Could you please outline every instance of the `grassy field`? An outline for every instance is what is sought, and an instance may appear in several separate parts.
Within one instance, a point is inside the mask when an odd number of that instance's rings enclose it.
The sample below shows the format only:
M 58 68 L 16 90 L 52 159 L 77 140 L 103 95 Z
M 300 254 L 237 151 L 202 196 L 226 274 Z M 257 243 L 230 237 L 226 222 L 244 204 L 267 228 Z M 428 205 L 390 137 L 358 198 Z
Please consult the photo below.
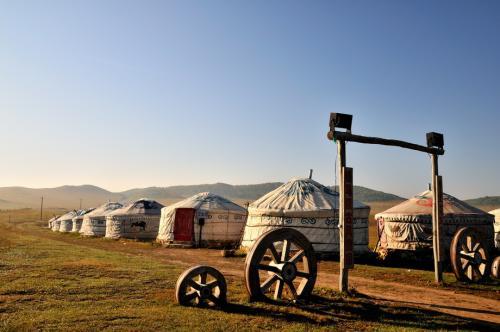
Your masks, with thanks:
M 257 330 L 280 330 L 297 331 L 320 330 L 388 330 L 392 331 L 411 330 L 471 330 L 492 329 L 491 325 L 434 311 L 411 307 L 396 303 L 387 303 L 356 293 L 352 296 L 341 295 L 329 289 L 317 287 L 311 302 L 300 306 L 281 306 L 248 302 L 242 278 L 236 275 L 228 275 L 228 296 L 230 304 L 222 310 L 178 307 L 174 300 L 174 290 L 176 279 L 187 264 L 168 264 L 151 252 L 167 249 L 154 247 L 151 243 L 84 238 L 77 235 L 55 233 L 43 228 L 46 224 L 36 221 L 39 215 L 34 210 L 15 211 L 0 211 L 0 331 L 37 330 L 63 330 L 81 331 L 105 329 L 116 330 L 246 331 Z M 409 281 L 404 270 L 359 265 L 354 275 L 371 275 L 375 278 L 396 272 L 404 280 Z M 424 284 L 432 277 L 432 272 L 424 271 L 414 277 Z M 336 263 L 332 263 L 324 268 L 336 269 Z M 499 292 L 497 283 L 489 291 Z

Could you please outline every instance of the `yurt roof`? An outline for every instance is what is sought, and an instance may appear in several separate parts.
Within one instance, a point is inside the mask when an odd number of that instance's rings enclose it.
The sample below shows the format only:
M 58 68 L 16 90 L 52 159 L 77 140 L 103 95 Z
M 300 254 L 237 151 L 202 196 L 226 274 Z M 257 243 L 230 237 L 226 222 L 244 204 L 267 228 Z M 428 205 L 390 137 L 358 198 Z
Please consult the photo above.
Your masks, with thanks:
M 376 218 L 382 217 L 384 218 L 389 217 L 396 218 L 399 216 L 403 217 L 408 216 L 432 215 L 432 206 L 433 202 L 432 191 L 428 190 L 419 194 L 376 215 Z M 479 216 L 488 216 L 487 213 L 464 202 L 450 195 L 443 193 L 443 212 L 445 215 L 450 214 L 456 215 Z
M 500 217 L 500 208 L 496 209 L 488 212 L 491 214 L 496 215 L 494 216 L 499 215 Z
M 95 210 L 95 208 L 88 208 L 90 209 L 86 209 L 78 210 L 77 212 L 77 216 L 83 216 Z
M 218 211 L 227 211 L 240 212 L 246 214 L 246 209 L 227 199 L 216 194 L 208 192 L 203 192 L 190 197 L 185 199 L 170 206 L 163 208 L 169 210 L 179 208 L 190 208 L 203 210 Z
M 154 200 L 151 200 L 146 198 L 142 198 L 131 203 L 123 207 L 113 211 L 107 215 L 133 215 L 137 214 L 150 215 L 161 215 L 161 210 L 164 206 L 160 203 Z
M 263 214 L 276 216 L 297 215 L 307 214 L 319 216 L 329 214 L 334 210 L 338 210 L 339 206 L 339 194 L 331 189 L 309 178 L 294 178 L 255 201 L 249 207 L 249 213 Z M 369 208 L 368 206 L 358 201 L 353 201 L 353 208 L 358 209 Z
M 104 204 L 103 204 L 87 214 L 90 217 L 94 217 L 105 216 L 111 212 L 114 211 L 123 207 L 123 205 L 119 203 L 115 202 L 108 202 Z
M 76 215 L 77 217 L 77 211 L 75 210 L 71 210 L 73 211 L 70 211 L 58 218 L 58 219 L 62 221 L 63 220 L 72 220 Z

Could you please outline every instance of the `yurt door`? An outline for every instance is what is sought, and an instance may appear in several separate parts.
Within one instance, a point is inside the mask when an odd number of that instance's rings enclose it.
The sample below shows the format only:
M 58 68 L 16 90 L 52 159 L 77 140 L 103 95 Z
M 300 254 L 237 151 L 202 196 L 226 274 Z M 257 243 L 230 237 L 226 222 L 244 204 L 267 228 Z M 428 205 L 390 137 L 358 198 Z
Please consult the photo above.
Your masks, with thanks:
M 193 241 L 193 229 L 194 225 L 195 209 L 189 208 L 178 208 L 175 213 L 174 236 L 174 241 Z

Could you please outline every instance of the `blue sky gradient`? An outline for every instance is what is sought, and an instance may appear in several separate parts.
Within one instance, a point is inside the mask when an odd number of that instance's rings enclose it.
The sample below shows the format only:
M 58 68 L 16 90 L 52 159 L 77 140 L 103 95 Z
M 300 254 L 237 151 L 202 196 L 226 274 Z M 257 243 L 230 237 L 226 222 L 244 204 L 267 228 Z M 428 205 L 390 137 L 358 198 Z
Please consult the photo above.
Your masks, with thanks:
M 108 1 L 0 1 L 0 156 L 0 186 L 49 187 L 66 184 L 95 184 L 114 191 L 136 187 L 223 182 L 238 184 L 284 181 L 293 176 L 306 176 L 312 167 L 317 180 L 327 185 L 334 182 L 335 145 L 326 139 L 329 112 L 353 113 L 353 133 L 401 139 L 424 144 L 426 131 L 444 132 L 446 155 L 440 159 L 445 191 L 463 198 L 500 194 L 500 1 Z M 430 178 L 430 158 L 423 153 L 351 143 L 347 147 L 347 163 L 353 167 L 356 184 L 407 196 L 425 190 Z

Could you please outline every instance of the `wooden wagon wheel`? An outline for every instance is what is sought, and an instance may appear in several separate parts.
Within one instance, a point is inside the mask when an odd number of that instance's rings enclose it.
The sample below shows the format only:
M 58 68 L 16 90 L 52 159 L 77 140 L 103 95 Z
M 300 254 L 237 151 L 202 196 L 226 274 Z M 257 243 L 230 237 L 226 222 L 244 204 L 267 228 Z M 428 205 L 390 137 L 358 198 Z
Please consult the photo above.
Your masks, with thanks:
M 252 300 L 273 301 L 289 300 L 293 301 L 306 298 L 311 294 L 316 280 L 317 268 L 315 254 L 312 245 L 303 234 L 296 230 L 289 228 L 281 228 L 264 233 L 255 242 L 245 261 L 245 279 L 248 292 Z
M 497 256 L 493 261 L 492 263 L 491 272 L 494 278 L 500 279 L 500 256 Z
M 199 265 L 185 270 L 178 278 L 176 286 L 176 299 L 179 304 L 183 305 L 212 306 L 223 306 L 226 302 L 227 285 L 224 276 L 217 270 L 209 266 L 205 266 Z
M 467 227 L 463 227 L 456 232 L 452 240 L 450 248 L 450 258 L 453 270 L 457 279 L 457 280 L 469 282 L 479 282 L 488 277 L 490 271 L 489 262 L 489 257 L 488 252 L 483 242 L 478 237 L 472 228 Z

